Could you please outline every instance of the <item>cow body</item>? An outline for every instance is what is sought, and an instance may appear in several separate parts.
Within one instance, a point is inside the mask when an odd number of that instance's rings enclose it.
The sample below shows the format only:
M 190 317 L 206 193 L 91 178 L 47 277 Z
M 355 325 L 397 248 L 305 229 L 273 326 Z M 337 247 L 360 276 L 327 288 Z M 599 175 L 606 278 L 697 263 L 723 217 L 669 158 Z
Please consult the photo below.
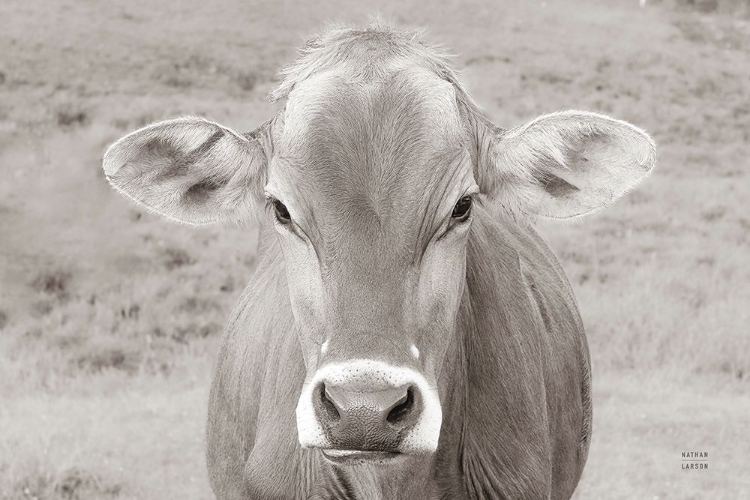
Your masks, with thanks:
M 364 498 L 431 500 L 435 499 L 526 498 L 570 498 L 587 458 L 591 425 L 590 372 L 586 339 L 574 297 L 557 260 L 532 227 L 482 212 L 474 223 L 467 259 L 467 285 L 461 304 L 458 335 L 447 353 L 441 394 L 445 409 L 439 449 L 433 460 L 422 469 L 405 471 L 402 480 L 378 481 L 378 471 L 337 469 L 319 458 L 314 451 L 302 449 L 297 441 L 294 408 L 304 380 L 304 365 L 290 310 L 283 261 L 271 227 L 261 230 L 261 259 L 254 277 L 239 302 L 228 325 L 216 368 L 209 406 L 208 459 L 212 482 L 219 498 L 305 499 Z M 271 414 L 258 415 L 266 408 Z
M 258 216 L 261 230 L 259 264 L 226 329 L 211 388 L 207 436 L 209 477 L 219 500 L 269 499 L 567 499 L 572 495 L 586 461 L 591 433 L 590 365 L 586 338 L 573 293 L 557 260 L 533 228 L 534 217 L 573 218 L 607 206 L 646 176 L 655 164 L 655 148 L 648 135 L 630 124 L 592 113 L 573 111 L 545 115 L 513 130 L 496 127 L 477 108 L 443 58 L 411 34 L 376 25 L 365 29 L 335 29 L 311 41 L 272 96 L 287 103 L 280 113 L 250 134 L 242 134 L 200 118 L 182 118 L 150 125 L 117 141 L 103 157 L 106 177 L 117 190 L 165 217 L 193 224 Z

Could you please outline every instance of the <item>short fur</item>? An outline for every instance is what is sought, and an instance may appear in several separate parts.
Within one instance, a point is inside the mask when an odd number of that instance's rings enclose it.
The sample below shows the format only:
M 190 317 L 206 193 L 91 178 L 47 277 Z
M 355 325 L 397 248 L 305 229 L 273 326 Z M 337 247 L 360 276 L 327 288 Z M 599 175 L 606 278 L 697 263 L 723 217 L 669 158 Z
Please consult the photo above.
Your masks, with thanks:
M 293 242 L 303 251 L 314 247 L 315 266 L 293 272 L 270 214 L 261 218 L 260 263 L 225 329 L 211 390 L 207 433 L 209 478 L 219 500 L 272 499 L 567 499 L 573 494 L 587 458 L 592 429 L 591 380 L 587 343 L 574 295 L 557 260 L 529 223 L 536 216 L 571 219 L 606 206 L 644 178 L 655 163 L 654 143 L 644 132 L 629 124 L 597 114 L 573 111 L 545 115 L 517 129 L 496 128 L 477 108 L 440 52 L 420 42 L 417 32 L 402 32 L 378 24 L 364 29 L 335 28 L 309 42 L 271 97 L 288 100 L 285 109 L 255 132 L 244 135 L 203 119 L 191 118 L 163 122 L 132 133 L 114 144 L 103 158 L 106 176 L 118 191 L 168 217 L 190 223 L 240 219 L 258 212 L 264 195 L 288 198 L 291 215 L 306 233 Z M 300 448 L 294 410 L 315 356 L 339 357 L 397 343 L 408 332 L 400 315 L 404 305 L 417 301 L 404 284 L 443 230 L 458 196 L 475 182 L 478 192 L 468 233 L 450 244 L 466 269 L 455 297 L 454 324 L 432 324 L 451 333 L 441 357 L 436 384 L 443 412 L 438 449 L 433 455 L 409 457 L 398 468 L 366 464 L 338 467 L 325 460 L 318 449 Z M 304 326 L 290 297 L 295 286 L 311 296 L 325 294 L 333 312 L 313 334 L 318 348 L 312 356 L 300 336 Z M 428 332 L 418 332 L 419 346 L 403 348 L 403 362 L 421 363 L 432 355 Z M 318 317 L 321 311 L 302 310 L 301 314 Z

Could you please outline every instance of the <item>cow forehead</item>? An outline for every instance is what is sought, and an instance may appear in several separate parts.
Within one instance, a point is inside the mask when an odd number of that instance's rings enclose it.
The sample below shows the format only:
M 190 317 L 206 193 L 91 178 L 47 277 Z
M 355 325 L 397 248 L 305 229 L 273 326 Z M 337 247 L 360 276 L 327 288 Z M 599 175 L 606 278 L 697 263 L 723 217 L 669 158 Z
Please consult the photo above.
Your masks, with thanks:
M 347 229 L 364 234 L 362 240 L 386 242 L 392 249 L 394 241 L 388 241 L 389 234 L 405 245 L 421 230 L 429 230 L 429 218 L 435 216 L 445 196 L 449 198 L 467 182 L 466 174 L 470 169 L 464 135 L 453 85 L 426 69 L 394 66 L 391 71 L 372 78 L 361 78 L 340 69 L 325 71 L 307 78 L 290 93 L 285 112 L 282 136 L 277 141 L 277 161 L 271 175 L 271 183 L 281 183 L 297 194 L 295 202 L 304 204 L 302 217 L 315 211 L 315 231 L 325 231 L 326 225 L 337 231 Z M 343 220 L 335 214 L 348 214 Z
M 387 68 L 375 74 L 348 70 L 346 65 L 315 74 L 303 81 L 290 93 L 285 111 L 285 125 L 283 145 L 291 149 L 303 147 L 312 124 L 326 116 L 331 123 L 347 117 L 345 111 L 358 110 L 362 121 L 369 120 L 374 127 L 395 118 L 413 125 L 421 125 L 422 132 L 430 133 L 437 139 L 442 138 L 449 141 L 461 128 L 456 102 L 455 87 L 427 68 L 406 66 L 410 58 L 401 58 L 386 64 Z M 423 118 L 423 123 L 419 124 L 417 120 L 408 118 Z

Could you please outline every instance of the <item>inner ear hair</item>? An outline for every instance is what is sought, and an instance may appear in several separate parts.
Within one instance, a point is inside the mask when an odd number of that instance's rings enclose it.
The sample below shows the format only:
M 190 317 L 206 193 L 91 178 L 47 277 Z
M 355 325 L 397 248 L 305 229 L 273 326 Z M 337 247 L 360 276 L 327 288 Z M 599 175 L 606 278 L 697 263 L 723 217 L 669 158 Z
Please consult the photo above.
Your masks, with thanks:
M 564 197 L 579 191 L 579 188 L 560 177 L 548 172 L 545 172 L 540 181 L 541 184 L 546 192 L 555 197 Z

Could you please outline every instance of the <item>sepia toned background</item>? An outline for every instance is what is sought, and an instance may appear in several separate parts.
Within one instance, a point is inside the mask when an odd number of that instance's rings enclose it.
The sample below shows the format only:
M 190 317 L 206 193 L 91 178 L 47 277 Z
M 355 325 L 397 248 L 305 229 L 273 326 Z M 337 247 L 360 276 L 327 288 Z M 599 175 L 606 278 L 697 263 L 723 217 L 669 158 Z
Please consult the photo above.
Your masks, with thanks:
M 460 1 L 384 0 L 365 5 L 350 1 L 184 1 L 1 0 L 0 5 L 0 499 L 211 499 L 204 463 L 204 424 L 211 368 L 224 322 L 256 265 L 256 230 L 251 226 L 192 228 L 167 223 L 137 208 L 109 189 L 100 168 L 103 151 L 113 140 L 149 122 L 185 114 L 201 115 L 245 132 L 253 129 L 279 109 L 265 100 L 280 67 L 295 58 L 295 48 L 331 20 L 362 24 L 374 13 L 400 25 L 427 27 L 426 39 L 449 48 L 469 90 L 497 125 L 514 126 L 545 112 L 573 108 L 604 112 L 644 127 L 658 141 L 659 165 L 651 178 L 608 210 L 575 223 L 539 225 L 561 261 L 577 294 L 589 336 L 594 374 L 594 434 L 588 464 L 577 492 L 577 499 L 750 499 L 750 79 L 750 2 L 742 0 L 546 0 Z M 682 451 L 709 451 L 709 471 L 681 470 Z

